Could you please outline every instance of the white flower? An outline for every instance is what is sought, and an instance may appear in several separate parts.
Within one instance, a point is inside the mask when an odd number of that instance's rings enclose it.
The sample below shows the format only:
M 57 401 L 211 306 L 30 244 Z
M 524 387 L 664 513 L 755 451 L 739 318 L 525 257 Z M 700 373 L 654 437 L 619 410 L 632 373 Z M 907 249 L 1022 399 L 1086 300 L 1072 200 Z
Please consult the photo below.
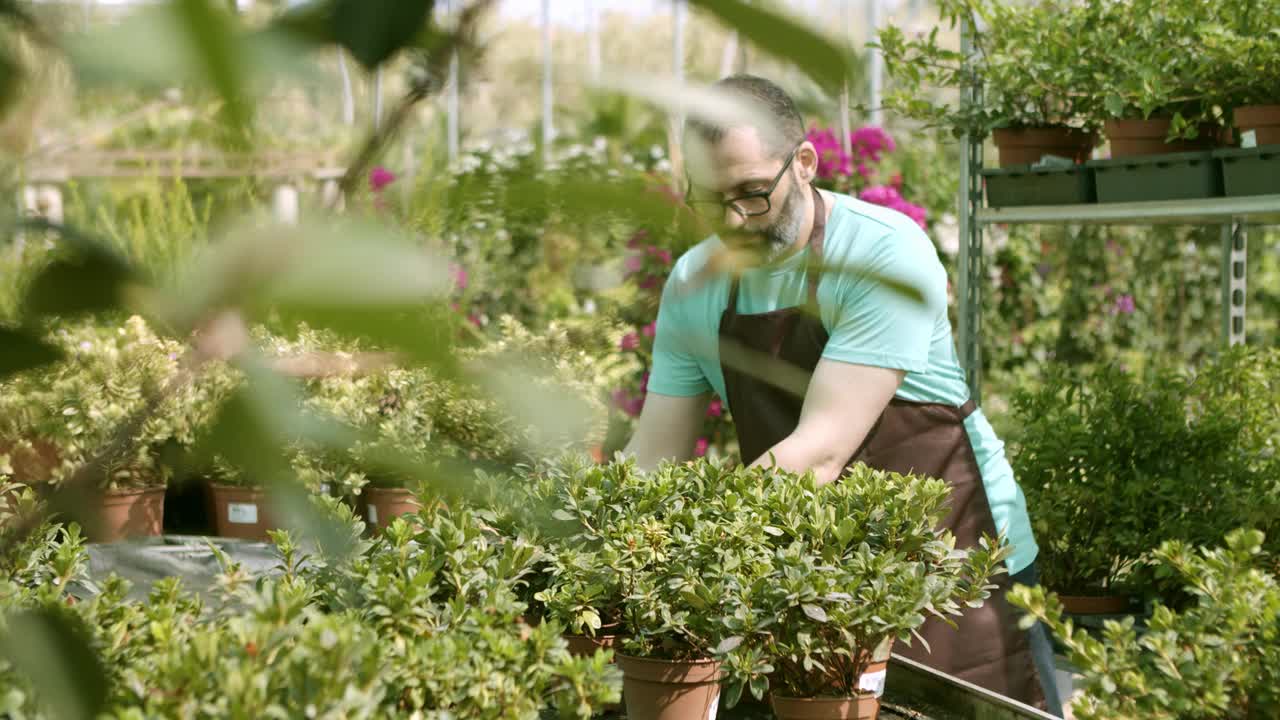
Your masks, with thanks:
M 665 153 L 662 147 L 656 144 L 653 144 L 650 149 L 650 157 L 656 160 L 664 157 Z

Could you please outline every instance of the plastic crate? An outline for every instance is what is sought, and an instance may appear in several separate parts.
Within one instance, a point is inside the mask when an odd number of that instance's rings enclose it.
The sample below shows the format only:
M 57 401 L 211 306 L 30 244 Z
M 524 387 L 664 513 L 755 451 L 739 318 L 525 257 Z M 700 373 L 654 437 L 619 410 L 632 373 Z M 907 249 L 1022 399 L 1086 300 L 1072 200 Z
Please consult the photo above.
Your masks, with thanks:
M 1197 152 L 1090 161 L 1087 165 L 1095 171 L 1098 203 L 1161 201 L 1219 197 L 1223 195 L 1223 183 L 1221 165 L 1211 152 Z
M 1212 154 L 1221 162 L 1225 195 L 1232 197 L 1258 195 L 1280 194 L 1280 144 L 1244 149 L 1228 149 L 1216 151 Z
M 999 169 L 982 170 L 989 207 L 1010 207 L 1025 206 L 1083 204 L 1096 202 L 1096 190 L 1093 169 L 1080 165 L 1062 168 L 1034 168 L 1025 165 Z

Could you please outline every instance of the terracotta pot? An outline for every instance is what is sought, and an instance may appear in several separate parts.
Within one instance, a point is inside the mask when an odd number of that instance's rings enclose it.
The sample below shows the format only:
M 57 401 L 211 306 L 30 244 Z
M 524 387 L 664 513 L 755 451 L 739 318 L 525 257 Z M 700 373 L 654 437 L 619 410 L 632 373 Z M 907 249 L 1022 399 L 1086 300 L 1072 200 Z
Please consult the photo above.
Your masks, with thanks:
M 616 661 L 624 676 L 623 693 L 628 720 L 716 720 L 720 694 L 720 662 L 712 660 L 679 662 L 615 655 Z
M 592 657 L 598 649 L 610 649 L 615 647 L 622 636 L 616 632 L 622 626 L 618 623 L 611 623 L 601 627 L 595 636 L 564 634 L 563 637 L 568 645 L 570 654 L 577 657 Z
M 363 510 L 364 517 L 370 528 L 383 529 L 395 518 L 403 514 L 416 512 L 422 507 L 411 491 L 403 488 L 389 488 L 365 487 L 362 492 Z
M 1105 122 L 1104 131 L 1111 145 L 1111 158 L 1133 157 L 1209 150 L 1230 144 L 1228 135 L 1224 135 L 1225 130 L 1213 124 L 1201 124 L 1199 136 L 1193 140 L 1181 140 L 1165 143 L 1172 120 L 1167 117 L 1154 117 L 1146 120 L 1109 120 Z
M 96 509 L 96 518 L 87 519 L 86 537 L 93 542 L 116 542 L 130 537 L 157 536 L 162 535 L 165 486 L 147 488 L 103 491 L 98 497 L 100 503 Z
M 855 697 L 790 698 L 775 695 L 771 696 L 771 704 L 775 714 L 779 720 L 876 720 L 880 706 L 879 699 L 872 694 L 861 694 Z
M 1122 596 L 1082 596 L 1058 595 L 1059 599 L 1067 613 L 1079 615 L 1122 614 L 1128 612 L 1130 605 L 1129 598 Z
M 211 492 L 214 509 L 215 531 L 218 536 L 222 537 L 261 541 L 268 541 L 267 531 L 279 527 L 272 517 L 266 502 L 266 493 L 260 488 L 235 486 L 218 484 L 211 484 Z
M 1002 128 L 993 130 L 993 141 L 997 148 L 1000 167 L 1005 168 L 1013 166 L 1038 163 L 1044 154 L 1069 158 L 1080 164 L 1090 159 L 1092 149 L 1097 143 L 1097 135 L 1076 128 L 1050 127 L 1012 129 Z
M 1280 145 L 1280 103 L 1271 105 L 1258 105 L 1239 107 L 1234 110 L 1235 127 L 1242 134 L 1249 132 L 1254 133 L 1256 145 Z

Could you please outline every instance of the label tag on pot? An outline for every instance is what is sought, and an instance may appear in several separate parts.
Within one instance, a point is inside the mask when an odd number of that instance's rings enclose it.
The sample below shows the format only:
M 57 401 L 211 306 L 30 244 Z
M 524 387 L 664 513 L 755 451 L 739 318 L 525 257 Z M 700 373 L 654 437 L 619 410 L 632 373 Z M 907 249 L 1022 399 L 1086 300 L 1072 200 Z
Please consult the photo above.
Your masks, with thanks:
M 377 508 L 370 504 L 367 508 L 367 514 L 369 523 L 376 525 L 377 523 Z
M 1257 139 L 1256 130 L 1249 130 L 1241 134 L 1241 140 L 1240 147 L 1245 149 L 1256 148 L 1257 146 Z
M 228 503 L 228 519 L 230 523 L 243 524 L 257 524 L 258 520 L 258 509 L 256 504 L 250 503 Z
M 859 685 L 859 689 L 866 692 L 872 693 L 878 698 L 882 696 L 884 691 L 886 682 L 887 670 L 880 670 L 880 671 L 869 673 L 864 673 L 860 678 Z
M 716 720 L 720 695 L 718 689 L 709 707 L 705 720 Z
M 320 483 L 320 489 L 321 493 L 325 495 L 329 495 L 331 490 L 330 483 Z

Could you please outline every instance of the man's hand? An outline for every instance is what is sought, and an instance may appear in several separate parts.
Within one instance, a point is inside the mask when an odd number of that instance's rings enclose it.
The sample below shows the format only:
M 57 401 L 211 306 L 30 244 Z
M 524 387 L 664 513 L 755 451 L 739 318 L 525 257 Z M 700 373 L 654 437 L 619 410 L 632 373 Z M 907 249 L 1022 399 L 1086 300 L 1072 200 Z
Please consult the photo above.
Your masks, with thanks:
M 894 395 L 905 375 L 903 371 L 821 359 L 818 364 L 807 389 L 800 419 L 795 431 L 754 462 L 752 466 L 776 466 L 798 473 L 813 470 L 819 484 L 825 484 L 838 478 Z
M 692 458 L 697 435 L 702 426 L 710 399 L 710 393 L 688 397 L 678 397 L 649 392 L 646 397 L 636 432 L 625 449 L 625 453 L 636 457 L 637 466 L 642 470 L 652 470 L 663 460 L 685 461 Z

